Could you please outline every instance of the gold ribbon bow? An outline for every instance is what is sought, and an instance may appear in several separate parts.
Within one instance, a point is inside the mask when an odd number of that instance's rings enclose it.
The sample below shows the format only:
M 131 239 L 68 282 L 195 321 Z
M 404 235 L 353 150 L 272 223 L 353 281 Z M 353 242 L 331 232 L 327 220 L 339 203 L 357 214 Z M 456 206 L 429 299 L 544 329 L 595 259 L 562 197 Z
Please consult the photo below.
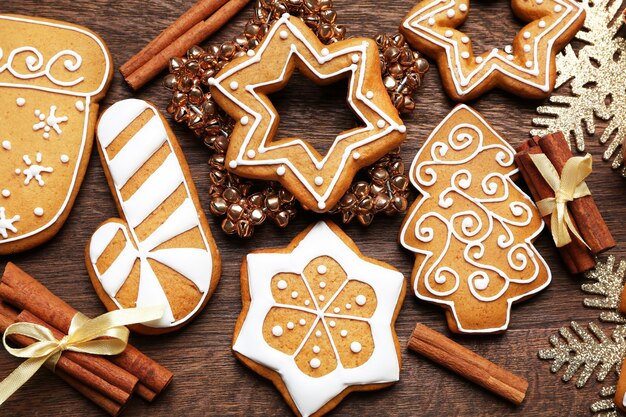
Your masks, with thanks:
M 7 328 L 3 337 L 3 345 L 9 353 L 14 356 L 28 359 L 17 368 L 5 379 L 0 384 L 0 405 L 4 402 L 25 383 L 45 364 L 54 369 L 62 353 L 66 350 L 97 355 L 115 355 L 124 351 L 128 343 L 129 330 L 123 326 L 147 322 L 161 318 L 164 312 L 163 306 L 153 307 L 124 309 L 112 311 L 92 319 L 88 318 L 79 312 L 73 317 L 67 336 L 58 341 L 49 329 L 37 324 L 25 322 L 15 323 Z M 24 348 L 12 348 L 7 343 L 7 337 L 13 335 L 23 335 L 38 341 Z
M 592 158 L 589 153 L 583 157 L 572 157 L 566 162 L 560 178 L 555 168 L 545 154 L 531 154 L 531 159 L 545 180 L 554 191 L 555 197 L 547 198 L 538 202 L 537 206 L 542 216 L 551 215 L 551 228 L 554 241 L 559 248 L 568 244 L 572 241 L 569 231 L 588 247 L 577 231 L 575 226 L 569 215 L 566 204 L 575 199 L 591 194 L 584 180 L 592 171 Z

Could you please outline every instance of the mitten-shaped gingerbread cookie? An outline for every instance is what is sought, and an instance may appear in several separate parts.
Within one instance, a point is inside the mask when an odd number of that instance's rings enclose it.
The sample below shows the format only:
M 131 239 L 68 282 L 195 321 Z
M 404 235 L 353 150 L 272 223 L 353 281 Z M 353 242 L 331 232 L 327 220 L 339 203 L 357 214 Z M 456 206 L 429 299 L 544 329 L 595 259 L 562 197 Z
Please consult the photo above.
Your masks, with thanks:
M 0 255 L 27 250 L 48 240 L 59 231 L 70 212 L 86 171 L 92 146 L 99 100 L 105 95 L 112 75 L 112 62 L 107 48 L 99 37 L 85 28 L 52 20 L 6 15 L 0 16 Z
M 186 162 L 174 135 L 164 119 L 152 105 L 141 100 L 129 99 L 117 103 L 105 111 L 98 123 L 97 136 L 101 158 L 110 186 L 123 219 L 110 219 L 98 228 L 87 246 L 86 261 L 92 282 L 100 298 L 109 310 L 161 304 L 167 308 L 163 318 L 155 322 L 134 326 L 133 330 L 148 334 L 170 332 L 183 326 L 203 308 L 217 285 L 221 270 L 220 258 L 201 207 Z
M 531 296 L 547 286 L 551 279 L 551 272 L 532 243 L 545 225 L 533 202 L 511 180 L 518 172 L 514 159 L 515 151 L 475 110 L 460 104 L 437 127 L 419 151 L 411 167 L 411 181 L 422 194 L 413 205 L 403 224 L 400 236 L 401 245 L 417 254 L 413 274 L 413 287 L 417 296 L 422 299 L 445 307 L 449 327 L 453 332 L 482 333 L 505 331 L 509 323 L 511 304 Z

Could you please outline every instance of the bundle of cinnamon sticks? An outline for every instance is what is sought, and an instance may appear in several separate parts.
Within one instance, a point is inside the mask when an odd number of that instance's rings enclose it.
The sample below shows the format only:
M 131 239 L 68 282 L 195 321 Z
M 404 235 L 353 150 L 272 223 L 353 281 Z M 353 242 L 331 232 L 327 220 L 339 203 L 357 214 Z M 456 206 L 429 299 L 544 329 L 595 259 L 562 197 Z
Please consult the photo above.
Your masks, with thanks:
M 594 256 L 616 246 L 615 242 L 592 196 L 588 195 L 583 197 L 577 198 L 567 204 L 567 208 L 579 234 L 583 239 L 585 244 L 575 236 L 571 236 L 572 242 L 558 249 L 567 269 L 574 274 L 583 273 L 593 268 L 596 263 Z M 536 202 L 555 196 L 555 192 L 542 176 L 532 160 L 531 155 L 544 153 L 560 176 L 566 163 L 573 155 L 562 132 L 557 132 L 543 137 L 535 137 L 521 144 L 516 150 L 516 162 L 533 198 Z M 551 219 L 549 215 L 543 217 L 546 224 L 551 228 Z
M 151 359 L 129 344 L 121 354 L 113 356 L 99 356 L 69 351 L 63 352 L 54 370 L 55 374 L 101 408 L 111 416 L 118 416 L 134 393 L 150 402 L 169 385 L 173 377 L 171 372 Z M 77 311 L 53 294 L 44 286 L 12 263 L 8 263 L 0 282 L 0 329 L 3 333 L 9 325 L 19 322 L 29 322 L 41 325 L 51 330 L 55 337 L 59 339 L 67 335 L 71 322 Z M 21 347 L 29 346 L 36 341 L 24 336 L 11 336 L 11 342 Z

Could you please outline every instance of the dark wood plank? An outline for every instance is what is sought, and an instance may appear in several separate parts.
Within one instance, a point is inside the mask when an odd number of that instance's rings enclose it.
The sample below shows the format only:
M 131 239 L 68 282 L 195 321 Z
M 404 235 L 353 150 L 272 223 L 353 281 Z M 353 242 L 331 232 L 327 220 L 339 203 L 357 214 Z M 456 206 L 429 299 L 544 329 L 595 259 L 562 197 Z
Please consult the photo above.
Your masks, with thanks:
M 403 352 L 402 380 L 393 387 L 379 392 L 350 395 L 332 415 L 428 416 L 557 415 L 590 415 L 589 404 L 596 400 L 601 385 L 592 379 L 586 388 L 577 390 L 572 383 L 566 385 L 549 372 L 549 363 L 537 359 L 537 350 L 549 346 L 548 337 L 571 320 L 594 321 L 599 313 L 582 307 L 581 278 L 570 276 L 563 267 L 546 232 L 536 242 L 552 269 L 555 279 L 549 288 L 533 299 L 515 307 L 510 330 L 504 335 L 481 337 L 454 337 L 461 343 L 528 379 L 530 384 L 527 400 L 517 408 L 411 353 Z M 320 216 L 303 214 L 285 231 L 270 225 L 260 228 L 249 242 L 223 235 L 217 222 L 210 220 L 223 260 L 223 276 L 217 291 L 200 317 L 178 334 L 150 338 L 133 335 L 132 342 L 175 372 L 175 381 L 166 393 L 151 406 L 134 399 L 125 415 L 183 416 L 290 415 L 290 411 L 272 385 L 245 369 L 230 353 L 232 331 L 241 306 L 238 272 L 242 256 L 253 249 L 284 246 L 301 230 Z M 90 284 L 84 265 L 83 250 L 88 239 L 100 223 L 117 214 L 95 149 L 85 182 L 65 227 L 50 243 L 16 256 L 0 258 L 0 270 L 9 259 L 18 264 L 78 309 L 91 316 L 104 311 Z M 107 41 L 117 67 L 122 64 L 194 2 L 190 0 L 147 1 L 137 0 L 94 2 L 87 0 L 60 0 L 53 2 L 26 0 L 4 2 L 3 11 L 59 19 L 86 25 L 100 34 Z M 101 412 L 49 373 L 43 370 L 1 408 L 0 414 L 10 416 L 43 415 L 66 415 L 101 416 Z M 312 125 L 329 134 L 338 131 L 346 121 L 347 111 L 334 108 L 339 101 L 295 80 L 294 89 L 306 88 L 307 94 L 286 94 L 279 105 L 283 114 L 281 129 L 295 133 L 308 134 Z M 600 159 L 603 149 L 592 137 L 587 143 L 596 167 L 588 182 L 619 244 L 611 253 L 619 257 L 626 256 L 626 231 L 623 227 L 626 195 L 624 180 Z M 339 21 L 347 25 L 350 36 L 372 36 L 379 31 L 394 32 L 413 2 L 366 0 L 357 2 L 336 0 Z M 527 137 L 537 102 L 522 100 L 504 93 L 493 92 L 471 104 L 515 145 Z M 424 139 L 453 106 L 440 89 L 438 73 L 433 67 L 419 93 L 417 111 L 406 120 L 410 136 L 403 148 L 403 159 L 408 165 Z M 410 277 L 413 257 L 396 243 L 401 218 L 378 218 L 369 229 L 352 224 L 344 228 L 366 255 L 385 260 Z M 505 46 L 521 24 L 512 18 L 507 2 L 477 1 L 466 30 L 485 47 Z M 408 294 L 396 327 L 401 343 L 404 347 L 417 320 L 447 334 L 442 311 Z M 208 208 L 207 151 L 199 141 L 181 125 L 173 125 L 187 158 L 204 207 Z M 135 96 L 152 101 L 163 111 L 170 95 L 156 79 Z M 214 37 L 215 42 L 227 39 L 240 32 L 251 11 L 250 6 Z M 133 95 L 117 74 L 103 106 Z M 20 362 L 0 351 L 0 377 L 7 375 Z M 311 106 L 314 112 L 297 112 Z M 312 119 L 312 113 L 324 115 Z M 613 374 L 606 381 L 615 381 Z

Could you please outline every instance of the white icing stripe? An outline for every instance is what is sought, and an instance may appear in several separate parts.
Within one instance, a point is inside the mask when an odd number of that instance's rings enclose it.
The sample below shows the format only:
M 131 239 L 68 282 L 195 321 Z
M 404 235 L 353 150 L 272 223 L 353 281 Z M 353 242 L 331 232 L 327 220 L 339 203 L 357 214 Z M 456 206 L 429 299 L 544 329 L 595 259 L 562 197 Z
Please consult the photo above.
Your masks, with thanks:
M 129 224 L 133 228 L 139 225 L 177 189 L 184 180 L 184 175 L 181 169 L 175 154 L 170 154 L 163 163 L 141 186 L 128 200 L 122 203 L 123 209 Z
M 324 222 L 318 222 L 290 253 L 253 253 L 246 256 L 249 292 L 251 299 L 248 312 L 234 343 L 233 350 L 261 365 L 279 373 L 300 414 L 304 417 L 312 415 L 351 385 L 366 385 L 398 381 L 400 368 L 394 340 L 392 323 L 395 310 L 404 286 L 404 277 L 398 272 L 362 259 Z M 296 354 L 287 355 L 271 347 L 264 338 L 263 325 L 267 314 L 276 304 L 272 294 L 272 278 L 279 273 L 301 274 L 310 261 L 321 256 L 331 257 L 347 272 L 347 279 L 368 284 L 376 293 L 377 307 L 370 319 L 358 318 L 369 323 L 373 339 L 374 349 L 369 359 L 363 365 L 353 368 L 343 367 L 336 349 L 332 350 L 337 358 L 337 368 L 322 377 L 311 377 L 301 371 L 295 363 Z M 311 328 L 304 340 L 308 340 L 320 318 L 316 316 Z M 325 327 L 326 332 L 330 335 L 329 328 Z M 314 369 L 318 362 L 312 362 Z
M 114 238 L 118 231 L 122 229 L 122 226 L 117 223 L 107 223 L 99 228 L 96 232 L 100 235 L 98 239 L 92 239 L 92 243 L 90 246 L 90 258 L 96 262 L 104 252 L 108 246 Z
M 148 160 L 167 140 L 167 133 L 164 128 L 159 117 L 155 115 L 135 134 L 113 159 L 108 162 L 110 174 L 115 184 L 118 188 L 122 188 L 126 183 Z
M 193 282 L 200 291 L 204 292 L 208 290 L 209 281 L 206 278 L 206 271 L 212 271 L 212 260 L 210 255 L 207 255 L 207 251 L 202 249 L 186 248 L 171 248 L 158 250 L 150 253 L 150 258 L 167 266 L 184 276 Z
M 99 140 L 102 147 L 106 149 L 113 141 L 116 138 L 138 117 L 146 110 L 145 106 L 138 105 L 136 106 L 131 106 L 123 113 L 115 115 L 115 123 L 109 119 L 103 120 L 98 124 L 97 133 L 98 140 Z
M 163 224 L 141 243 L 141 248 L 150 251 L 161 244 L 195 227 L 198 227 L 198 215 L 191 199 L 187 198 L 170 216 Z
M 146 258 L 141 258 L 141 275 L 139 283 L 138 298 L 137 296 L 136 307 L 140 308 L 154 306 L 160 306 L 164 305 L 168 306 L 162 318 L 149 323 L 145 323 L 145 325 L 156 327 L 160 327 L 176 322 L 169 301 L 156 275 Z
M 137 260 L 137 251 L 128 240 L 124 248 L 106 271 L 101 275 L 100 280 L 105 291 L 109 294 L 117 294 L 119 290 L 128 278 L 136 260 Z

